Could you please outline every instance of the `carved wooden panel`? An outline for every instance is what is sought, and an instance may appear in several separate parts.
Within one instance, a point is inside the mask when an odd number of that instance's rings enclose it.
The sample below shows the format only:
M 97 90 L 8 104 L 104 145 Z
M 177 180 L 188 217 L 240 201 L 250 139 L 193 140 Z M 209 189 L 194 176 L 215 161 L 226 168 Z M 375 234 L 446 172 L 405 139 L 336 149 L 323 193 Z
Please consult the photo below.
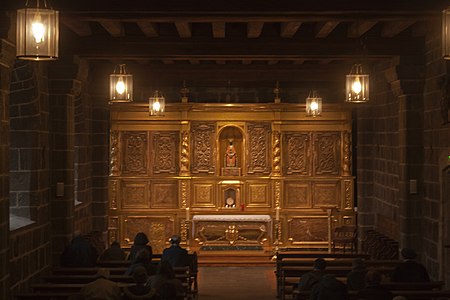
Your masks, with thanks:
M 340 182 L 325 182 L 321 183 L 316 181 L 313 185 L 313 206 L 317 208 L 325 206 L 332 206 L 341 207 L 340 194 Z
M 340 132 L 324 132 L 322 133 L 314 133 L 314 143 L 315 161 L 314 159 L 315 173 L 317 175 L 339 175 L 341 170 L 340 139 Z
M 153 164 L 153 173 L 156 174 L 162 173 L 177 174 L 178 170 L 178 146 L 179 142 L 178 140 L 179 136 L 179 132 L 159 132 L 153 134 L 153 151 L 154 155 Z
M 194 183 L 194 190 L 193 188 L 194 193 L 192 201 L 191 207 L 216 207 L 215 195 L 214 191 L 214 187 L 213 183 Z
M 249 207 L 255 207 L 268 208 L 271 206 L 270 191 L 270 183 L 249 183 L 247 189 L 248 191 L 247 204 L 245 204 Z
M 111 130 L 110 133 L 110 176 L 118 176 L 120 175 L 119 156 L 120 147 L 119 146 L 119 133 L 120 132 Z
M 289 175 L 293 174 L 300 175 L 309 175 L 311 170 L 310 163 L 311 160 L 310 155 L 310 143 L 311 139 L 309 133 L 299 133 L 288 133 L 284 134 L 283 142 L 284 156 L 284 170 L 285 174 Z
M 191 173 L 207 173 L 214 174 L 215 172 L 215 125 L 212 123 L 193 123 L 191 128 L 192 128 L 192 158 Z
M 123 152 L 122 165 L 122 173 L 128 175 L 133 175 L 138 176 L 147 174 L 147 148 L 148 144 L 147 137 L 147 132 L 139 131 L 127 131 L 122 133 L 122 148 Z
M 247 174 L 254 174 L 261 173 L 265 174 L 270 173 L 271 169 L 270 151 L 271 151 L 271 128 L 269 123 L 250 123 L 247 127 L 247 147 L 248 151 L 247 166 Z
M 308 183 L 293 181 L 295 182 L 285 182 L 285 199 L 284 206 L 287 208 L 311 208 L 311 200 L 309 196 L 309 192 L 310 188 Z
M 116 180 L 110 180 L 109 183 L 109 205 L 110 209 L 114 209 L 114 210 L 118 208 L 118 198 L 119 194 L 118 187 L 118 181 Z
M 149 243 L 152 247 L 153 253 L 161 253 L 165 246 L 166 241 L 174 234 L 174 222 L 172 218 L 168 216 L 166 217 L 159 217 L 137 216 L 129 216 L 125 218 L 123 224 L 123 237 L 122 235 L 123 244 L 130 246 L 133 244 L 134 239 L 135 235 L 139 232 L 144 232 L 147 236 L 150 241 Z
M 115 241 L 119 241 L 118 238 L 118 230 L 119 222 L 118 217 L 111 217 L 109 218 L 108 231 L 108 240 L 109 244 Z
M 289 220 L 288 225 L 288 237 L 293 244 L 319 242 L 328 242 L 328 222 L 327 217 L 317 216 L 306 216 L 304 217 L 295 217 Z
M 127 181 L 122 181 L 121 190 L 121 207 L 125 209 L 130 208 L 149 208 L 149 202 L 148 183 L 145 181 L 131 181 L 125 180 Z
M 151 182 L 151 192 L 152 190 L 150 204 L 151 208 L 178 208 L 178 185 L 176 181 L 167 181 L 163 182 Z
M 351 162 L 352 158 L 351 143 L 351 132 L 347 131 L 343 132 L 343 175 L 346 176 L 351 176 Z

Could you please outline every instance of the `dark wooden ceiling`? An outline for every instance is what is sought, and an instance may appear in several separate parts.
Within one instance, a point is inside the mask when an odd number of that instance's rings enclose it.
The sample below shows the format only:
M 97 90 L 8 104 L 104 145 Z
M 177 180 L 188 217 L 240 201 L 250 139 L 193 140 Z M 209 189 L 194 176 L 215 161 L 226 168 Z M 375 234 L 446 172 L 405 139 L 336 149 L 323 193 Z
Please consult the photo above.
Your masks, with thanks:
M 81 0 L 74 1 L 61 0 L 52 2 L 52 6 L 60 11 L 61 27 L 61 56 L 75 55 L 89 60 L 91 64 L 106 73 L 112 71 L 115 63 L 126 63 L 144 94 L 157 85 L 173 90 L 181 87 L 184 79 L 193 90 L 204 91 L 214 88 L 259 90 L 265 89 L 269 95 L 278 80 L 282 89 L 297 90 L 304 94 L 310 89 L 320 89 L 331 98 L 338 98 L 343 89 L 343 78 L 354 63 L 363 63 L 369 68 L 379 61 L 402 55 L 417 55 L 422 53 L 424 32 L 431 22 L 438 28 L 441 21 L 441 12 L 447 1 L 402 0 L 356 1 L 323 0 L 309 1 L 292 0 L 288 1 L 195 1 L 151 1 Z M 11 10 L 20 4 L 10 3 Z

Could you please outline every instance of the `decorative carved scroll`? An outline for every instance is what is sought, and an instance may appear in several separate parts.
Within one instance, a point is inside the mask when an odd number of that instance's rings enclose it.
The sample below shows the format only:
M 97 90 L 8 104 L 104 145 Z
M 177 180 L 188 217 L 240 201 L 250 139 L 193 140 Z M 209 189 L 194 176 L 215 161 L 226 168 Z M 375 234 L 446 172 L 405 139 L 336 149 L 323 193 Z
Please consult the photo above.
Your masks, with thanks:
M 193 137 L 192 142 L 193 151 L 192 156 L 192 160 L 191 173 L 206 173 L 215 174 L 215 148 L 214 146 L 215 128 L 214 124 L 210 123 L 192 123 L 192 133 Z
M 344 181 L 345 187 L 345 208 L 348 209 L 353 209 L 352 197 L 353 191 L 353 180 L 346 180 Z
M 152 189 L 151 208 L 178 208 L 178 189 L 176 181 L 172 182 L 168 182 L 164 182 L 152 183 Z
M 189 162 L 190 164 L 189 157 L 189 132 L 187 131 L 183 131 L 182 136 L 181 151 L 181 155 L 180 159 L 181 163 L 180 176 L 189 176 Z
M 147 173 L 147 132 L 138 131 L 130 132 L 123 132 L 122 137 L 123 140 L 122 145 L 124 151 L 123 156 L 123 160 L 122 169 L 124 174 L 131 175 L 142 175 Z
M 291 174 L 310 175 L 310 134 L 306 133 L 286 133 L 284 138 L 284 142 L 285 156 L 286 156 L 284 169 L 287 174 Z
M 351 159 L 352 155 L 351 148 L 351 134 L 348 130 L 343 133 L 343 160 L 344 158 L 343 165 L 343 175 L 346 176 L 350 176 L 351 174 Z
M 272 175 L 277 176 L 281 175 L 281 165 L 280 167 L 281 161 L 281 156 L 280 137 L 280 132 L 276 130 L 273 134 L 273 170 Z
M 117 185 L 118 187 L 118 181 L 116 180 L 110 180 L 109 185 L 109 189 L 110 209 L 116 209 L 118 208 L 117 201 L 118 194 L 118 190 Z
M 269 163 L 269 147 L 268 147 L 270 140 L 270 124 L 266 123 L 250 123 L 247 130 L 248 142 L 248 149 L 247 170 L 248 174 L 263 173 L 270 173 L 271 167 Z
M 274 186 L 275 203 L 275 207 L 280 207 L 281 201 L 281 181 L 275 181 Z
M 314 138 L 315 160 L 315 174 L 318 175 L 339 175 L 340 167 L 340 133 L 327 132 L 325 133 L 316 133 Z
M 181 180 L 180 182 L 180 186 L 181 204 L 181 208 L 185 208 L 188 207 L 189 191 L 189 182 L 186 180 Z
M 119 132 L 117 131 L 110 131 L 110 176 L 118 176 L 120 175 L 119 162 Z
M 156 174 L 161 173 L 165 173 L 176 174 L 178 165 L 177 158 L 178 160 L 178 140 L 179 132 L 160 132 L 154 134 L 153 139 L 154 151 L 153 172 Z

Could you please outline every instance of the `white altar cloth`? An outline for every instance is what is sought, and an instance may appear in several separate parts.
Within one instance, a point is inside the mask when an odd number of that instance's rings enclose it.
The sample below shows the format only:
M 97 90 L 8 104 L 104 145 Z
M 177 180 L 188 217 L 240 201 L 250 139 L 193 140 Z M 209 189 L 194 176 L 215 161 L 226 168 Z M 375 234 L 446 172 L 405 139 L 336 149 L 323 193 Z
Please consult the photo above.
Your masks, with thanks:
M 194 215 L 192 219 L 194 221 L 258 221 L 268 222 L 272 221 L 270 215 L 239 215 L 236 214 L 232 215 Z

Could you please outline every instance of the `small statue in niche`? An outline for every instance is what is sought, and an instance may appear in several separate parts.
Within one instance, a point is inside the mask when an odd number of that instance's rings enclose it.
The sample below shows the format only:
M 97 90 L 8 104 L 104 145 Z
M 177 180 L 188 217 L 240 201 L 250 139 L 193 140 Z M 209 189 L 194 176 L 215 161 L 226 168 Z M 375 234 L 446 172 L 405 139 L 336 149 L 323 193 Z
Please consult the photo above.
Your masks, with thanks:
M 226 150 L 225 155 L 225 167 L 237 167 L 237 156 L 235 147 L 233 144 L 233 139 L 229 139 L 229 143 Z

